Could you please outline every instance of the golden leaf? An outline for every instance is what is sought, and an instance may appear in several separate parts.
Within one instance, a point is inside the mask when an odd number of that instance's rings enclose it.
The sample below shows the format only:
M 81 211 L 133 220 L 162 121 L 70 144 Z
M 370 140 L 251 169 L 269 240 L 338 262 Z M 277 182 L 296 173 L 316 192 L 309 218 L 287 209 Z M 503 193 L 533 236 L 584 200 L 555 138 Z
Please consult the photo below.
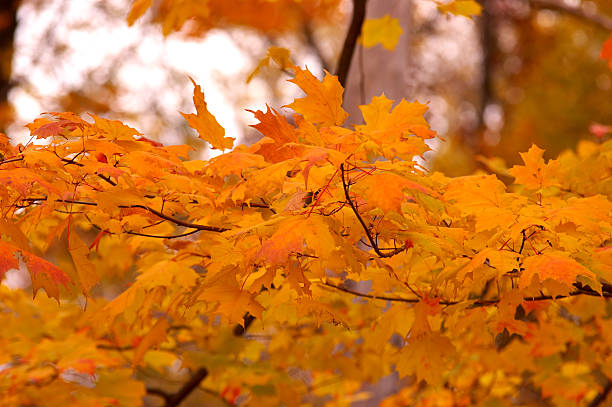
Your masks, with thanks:
M 223 150 L 232 148 L 234 139 L 230 137 L 225 137 L 225 129 L 219 124 L 214 116 L 209 112 L 204 98 L 204 94 L 194 80 L 190 78 L 194 86 L 194 92 L 193 99 L 197 114 L 191 114 L 181 113 L 191 127 L 197 131 L 201 139 L 209 142 L 212 148 Z

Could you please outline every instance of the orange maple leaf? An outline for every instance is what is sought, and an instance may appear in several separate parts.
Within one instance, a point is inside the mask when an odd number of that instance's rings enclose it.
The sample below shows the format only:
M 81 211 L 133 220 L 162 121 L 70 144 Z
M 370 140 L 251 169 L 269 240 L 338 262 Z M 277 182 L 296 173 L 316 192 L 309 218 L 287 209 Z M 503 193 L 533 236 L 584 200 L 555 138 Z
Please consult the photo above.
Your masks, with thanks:
M 525 269 L 522 273 L 519 282 L 519 288 L 526 288 L 531 284 L 534 277 L 538 276 L 540 282 L 551 279 L 565 285 L 570 286 L 576 281 L 577 276 L 582 275 L 594 279 L 595 275 L 589 270 L 574 260 L 559 253 L 547 253 L 529 257 L 524 261 L 523 265 Z
M 0 239 L 0 279 L 1 281 L 7 271 L 11 269 L 15 269 L 19 267 L 19 262 L 14 256 L 15 252 L 19 250 L 18 247 L 4 241 Z
M 59 302 L 59 284 L 64 285 L 64 287 L 68 288 L 68 283 L 72 281 L 69 276 L 63 271 L 51 263 L 31 253 L 22 250 L 21 252 L 25 259 L 26 264 L 29 270 L 32 282 L 33 296 L 35 297 L 40 288 L 44 289 L 49 297 L 54 298 Z
M 194 86 L 194 92 L 193 99 L 197 114 L 192 114 L 180 113 L 186 119 L 190 126 L 198 132 L 200 138 L 210 143 L 213 148 L 223 150 L 232 148 L 234 139 L 230 137 L 225 137 L 225 129 L 219 124 L 214 116 L 209 112 L 204 98 L 204 94 L 201 89 L 192 78 L 190 78 Z
M 145 354 L 151 347 L 158 346 L 166 340 L 167 330 L 169 327 L 169 323 L 167 319 L 162 317 L 155 324 L 147 334 L 141 340 L 135 350 L 134 358 L 132 364 L 133 366 L 137 366 L 141 364 Z
M 319 123 L 325 126 L 342 125 L 348 116 L 348 114 L 342 107 L 342 97 L 344 90 L 340 84 L 337 77 L 326 71 L 323 81 L 319 81 L 308 69 L 302 69 L 298 67 L 294 67 L 295 78 L 290 80 L 301 88 L 307 95 L 303 98 L 297 99 L 292 103 L 285 106 L 291 108 L 302 115 L 309 121 L 313 123 Z
M 546 164 L 543 158 L 544 150 L 533 144 L 527 153 L 520 153 L 525 165 L 516 165 L 507 171 L 516 179 L 516 183 L 524 185 L 529 189 L 541 189 L 549 186 L 558 185 L 556 178 L 560 165 L 558 160 L 550 160 Z
M 600 56 L 601 59 L 607 59 L 609 68 L 612 69 L 612 32 L 610 36 L 603 44 Z

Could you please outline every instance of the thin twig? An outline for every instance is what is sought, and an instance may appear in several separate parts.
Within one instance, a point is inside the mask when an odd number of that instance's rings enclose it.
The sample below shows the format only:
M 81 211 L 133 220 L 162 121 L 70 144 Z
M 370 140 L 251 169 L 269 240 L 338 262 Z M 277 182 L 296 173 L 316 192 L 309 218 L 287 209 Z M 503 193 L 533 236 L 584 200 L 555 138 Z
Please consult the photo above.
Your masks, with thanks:
M 144 209 L 159 217 L 175 224 L 189 228 L 196 229 L 199 231 L 208 231 L 221 233 L 230 230 L 229 228 L 220 227 L 197 224 L 184 221 L 174 218 L 146 205 L 137 204 L 135 205 L 118 205 L 118 208 L 126 209 L 133 208 L 139 208 Z M 61 202 L 65 203 L 92 206 L 97 206 L 97 202 L 92 202 L 69 199 L 57 199 L 56 202 Z M 30 202 L 43 201 L 47 200 L 46 196 L 45 198 L 25 198 L 20 201 L 26 201 Z
M 24 160 L 24 157 L 22 156 L 20 157 L 18 157 L 4 160 L 0 161 L 0 165 Z
M 367 294 L 352 290 L 342 286 L 338 286 L 327 282 L 323 282 L 319 284 L 359 297 L 393 302 L 417 303 L 421 300 L 418 298 L 409 298 Z M 589 290 L 577 290 L 569 293 L 569 295 L 561 295 L 555 296 L 543 295 L 532 297 L 524 297 L 523 300 L 529 302 L 551 300 L 555 300 L 584 295 L 589 296 L 594 296 L 608 298 L 612 298 L 612 293 L 605 292 L 602 294 Z M 468 300 L 460 301 L 440 300 L 438 304 L 446 306 L 472 302 L 471 307 L 477 307 L 490 306 L 499 303 L 500 299 L 482 300 Z
M 363 229 L 369 241 L 371 246 L 377 255 L 382 258 L 386 258 L 391 257 L 405 250 L 403 248 L 398 248 L 388 253 L 383 253 L 376 242 L 360 214 L 355 204 L 350 197 L 349 188 L 349 183 L 345 177 L 344 162 L 340 166 L 340 172 L 346 201 L 349 205 L 357 218 Z

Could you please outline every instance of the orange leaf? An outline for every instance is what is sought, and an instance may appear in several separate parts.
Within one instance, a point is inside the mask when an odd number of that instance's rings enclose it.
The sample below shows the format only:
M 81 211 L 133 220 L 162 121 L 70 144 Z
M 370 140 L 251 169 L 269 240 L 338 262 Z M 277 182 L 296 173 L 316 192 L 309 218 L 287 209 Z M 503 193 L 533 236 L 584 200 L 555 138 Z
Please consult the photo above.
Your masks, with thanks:
M 166 340 L 167 334 L 167 330 L 169 327 L 169 321 L 165 318 L 160 318 L 147 334 L 142 339 L 135 350 L 134 358 L 132 364 L 134 366 L 141 365 L 145 353 L 152 347 L 157 347 Z
M 528 257 L 523 264 L 525 268 L 519 280 L 519 288 L 527 288 L 531 283 L 534 276 L 538 276 L 540 282 L 551 279 L 566 285 L 571 286 L 579 275 L 586 276 L 594 279 L 595 275 L 589 270 L 574 260 L 559 253 L 549 253 Z
M 415 190 L 419 191 L 428 195 L 439 197 L 436 192 L 426 187 L 397 175 L 390 173 L 380 173 L 367 176 L 357 184 L 357 189 L 362 195 L 369 205 L 382 209 L 384 212 L 393 211 L 400 212 L 402 202 L 407 200 L 404 189 Z
M 7 271 L 11 269 L 15 269 L 19 267 L 19 262 L 14 256 L 15 252 L 19 251 L 18 247 L 4 241 L 0 239 L 0 281 L 3 279 L 4 275 Z
M 80 284 L 84 295 L 87 296 L 94 285 L 98 283 L 99 279 L 94 264 L 88 260 L 88 256 L 89 250 L 87 246 L 79 237 L 75 232 L 69 233 L 69 251 L 73 260 L 79 279 Z
M 507 171 L 516 179 L 516 183 L 524 185 L 529 189 L 539 189 L 550 186 L 557 185 L 556 175 L 559 168 L 559 160 L 551 160 L 547 163 L 544 162 L 543 155 L 544 151 L 534 144 L 527 153 L 520 153 L 525 165 L 524 166 L 516 165 Z
M 234 138 L 229 137 L 225 137 L 225 129 L 219 124 L 214 116 L 209 112 L 204 98 L 204 94 L 194 80 L 190 78 L 194 86 L 194 92 L 193 99 L 197 114 L 191 114 L 181 113 L 191 127 L 198 131 L 199 138 L 210 143 L 213 148 L 223 150 L 232 148 Z
M 612 32 L 610 36 L 603 44 L 600 56 L 601 59 L 607 59 L 608 61 L 608 65 L 612 70 Z
M 39 289 L 43 288 L 49 297 L 54 298 L 59 302 L 59 284 L 61 284 L 68 289 L 68 283 L 72 281 L 69 276 L 63 271 L 51 263 L 29 252 L 23 251 L 22 252 L 29 270 L 32 282 L 33 296 L 35 297 Z
M 325 126 L 342 125 L 348 116 L 348 114 L 342 107 L 342 96 L 344 90 L 340 84 L 337 77 L 332 75 L 327 72 L 323 81 L 319 81 L 307 68 L 303 70 L 298 67 L 294 67 L 295 79 L 289 80 L 301 88 L 307 95 L 303 98 L 297 99 L 292 103 L 285 106 L 291 108 L 305 117 L 309 121 L 315 123 L 319 123 Z
M 133 3 L 127 18 L 128 24 L 131 26 L 139 18 L 150 8 L 152 4 L 152 0 L 135 0 Z

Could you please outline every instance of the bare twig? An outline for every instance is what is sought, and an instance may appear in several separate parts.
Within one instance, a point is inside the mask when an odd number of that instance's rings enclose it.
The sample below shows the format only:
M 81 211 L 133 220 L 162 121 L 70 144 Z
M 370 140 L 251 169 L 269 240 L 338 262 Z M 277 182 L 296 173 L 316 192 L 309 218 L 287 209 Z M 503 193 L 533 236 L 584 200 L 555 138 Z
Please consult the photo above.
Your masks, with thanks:
M 397 254 L 402 252 L 405 248 L 397 248 L 388 253 L 384 253 L 377 243 L 363 219 L 359 213 L 357 208 L 355 204 L 350 197 L 349 188 L 349 180 L 345 176 L 345 172 L 347 172 L 344 167 L 344 163 L 340 165 L 340 171 L 343 187 L 345 198 L 358 220 L 361 225 L 372 248 L 378 256 L 382 258 L 386 258 L 391 257 Z
M 409 298 L 388 296 L 382 295 L 382 296 L 367 294 L 352 290 L 342 286 L 338 286 L 328 282 L 322 282 L 321 285 L 326 286 L 345 293 L 364 298 L 394 302 L 417 303 L 421 300 L 418 298 Z M 530 302 L 536 301 L 555 300 L 584 295 L 589 296 L 594 296 L 608 298 L 612 298 L 612 293 L 606 292 L 605 291 L 601 294 L 591 290 L 579 289 L 578 290 L 570 292 L 569 295 L 561 295 L 555 296 L 543 295 L 532 297 L 524 297 L 523 300 Z M 439 304 L 447 306 L 456 304 L 472 302 L 471 307 L 481 307 L 494 305 L 499 303 L 500 299 L 482 300 L 471 300 L 460 301 L 440 300 Z
M 220 227 L 197 224 L 184 221 L 174 218 L 146 205 L 137 204 L 135 205 L 119 205 L 118 208 L 126 209 L 127 208 L 140 208 L 146 210 L 155 215 L 174 224 L 198 230 L 199 231 L 208 231 L 221 233 L 230 230 L 229 228 Z M 66 199 L 61 200 L 59 199 L 55 201 L 58 202 L 90 206 L 97 206 L 98 204 L 94 202 Z M 21 199 L 21 201 L 26 201 L 30 202 L 43 201 L 48 200 L 45 196 L 44 198 L 29 198 Z

